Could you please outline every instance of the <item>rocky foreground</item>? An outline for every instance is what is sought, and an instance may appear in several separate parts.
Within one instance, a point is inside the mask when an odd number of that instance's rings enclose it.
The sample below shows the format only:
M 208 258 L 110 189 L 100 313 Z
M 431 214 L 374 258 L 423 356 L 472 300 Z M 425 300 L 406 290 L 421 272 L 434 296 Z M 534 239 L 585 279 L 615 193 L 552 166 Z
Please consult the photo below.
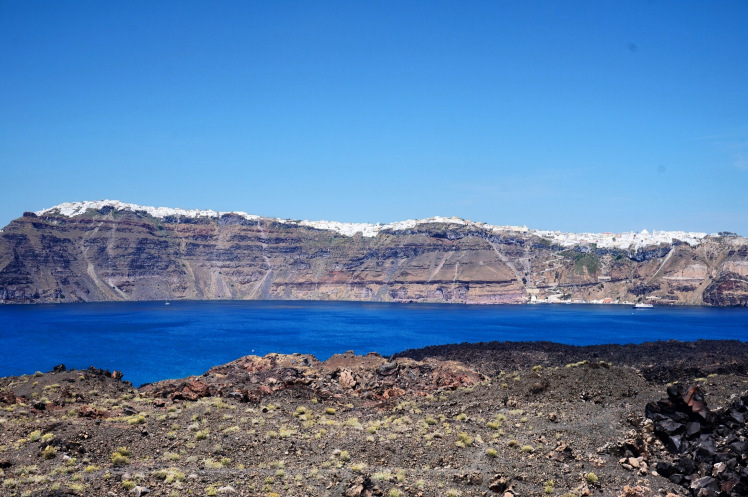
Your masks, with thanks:
M 662 342 L 632 346 L 569 347 L 556 344 L 500 343 L 438 347 L 405 352 L 396 357 L 337 355 L 322 363 L 308 354 L 249 356 L 211 369 L 201 376 L 158 382 L 135 389 L 118 374 L 96 369 L 73 371 L 60 366 L 52 372 L 0 379 L 0 495 L 17 496 L 197 495 L 290 496 L 462 496 L 599 495 L 642 497 L 659 495 L 748 496 L 748 342 Z

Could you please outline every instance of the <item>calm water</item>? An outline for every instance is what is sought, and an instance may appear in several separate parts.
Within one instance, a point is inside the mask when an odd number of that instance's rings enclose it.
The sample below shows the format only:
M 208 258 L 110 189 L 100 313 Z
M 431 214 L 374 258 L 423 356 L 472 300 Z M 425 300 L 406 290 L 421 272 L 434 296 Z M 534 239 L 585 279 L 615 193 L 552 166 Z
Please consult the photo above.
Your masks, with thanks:
M 670 308 L 635 310 L 627 306 L 560 305 L 512 306 L 481 306 L 328 302 L 176 302 L 166 307 L 162 302 L 0 306 L 0 376 L 47 371 L 57 364 L 63 363 L 70 368 L 96 367 L 124 372 L 125 378 L 135 384 L 202 373 L 211 367 L 250 354 L 263 355 L 270 352 L 290 353 L 295 352 L 310 353 L 323 360 L 335 353 L 353 350 L 357 353 L 376 351 L 384 355 L 421 346 L 461 342 L 547 340 L 568 344 L 637 343 L 656 340 L 736 339 L 748 341 L 748 309 Z

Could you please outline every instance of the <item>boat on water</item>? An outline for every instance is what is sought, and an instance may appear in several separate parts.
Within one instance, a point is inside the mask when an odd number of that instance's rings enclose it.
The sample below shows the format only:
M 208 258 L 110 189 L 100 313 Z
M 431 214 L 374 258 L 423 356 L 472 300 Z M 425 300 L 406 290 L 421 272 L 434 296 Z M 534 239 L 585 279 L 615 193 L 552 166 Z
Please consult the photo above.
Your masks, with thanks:
M 165 301 L 164 304 L 165 306 L 169 306 L 170 304 L 170 302 L 169 301 Z
M 655 307 L 652 305 L 654 304 L 642 303 L 638 303 L 633 306 L 634 309 L 646 309 Z

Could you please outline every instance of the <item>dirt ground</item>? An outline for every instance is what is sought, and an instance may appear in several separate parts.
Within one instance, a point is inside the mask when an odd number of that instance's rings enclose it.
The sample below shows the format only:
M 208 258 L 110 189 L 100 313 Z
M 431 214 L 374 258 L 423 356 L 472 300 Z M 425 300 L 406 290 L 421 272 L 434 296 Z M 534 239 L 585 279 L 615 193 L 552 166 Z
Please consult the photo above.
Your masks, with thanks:
M 90 496 L 161 495 L 304 496 L 568 496 L 595 495 L 637 497 L 696 494 L 656 473 L 654 458 L 663 445 L 648 429 L 644 406 L 665 397 L 667 384 L 700 384 L 710 409 L 718 409 L 748 391 L 748 348 L 744 342 L 661 342 L 636 346 L 567 347 L 556 344 L 466 344 L 409 351 L 394 357 L 339 355 L 323 363 L 302 355 L 249 357 L 210 370 L 202 376 L 134 388 L 106 370 L 56 371 L 0 379 L 0 496 Z M 628 445 L 649 445 L 643 456 L 629 458 Z

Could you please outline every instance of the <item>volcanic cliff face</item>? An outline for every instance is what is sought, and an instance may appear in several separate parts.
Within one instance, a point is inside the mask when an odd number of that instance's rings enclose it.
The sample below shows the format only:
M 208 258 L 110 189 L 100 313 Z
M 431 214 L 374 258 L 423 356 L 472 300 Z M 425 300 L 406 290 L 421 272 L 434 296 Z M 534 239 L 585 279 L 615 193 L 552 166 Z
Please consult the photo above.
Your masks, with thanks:
M 7 226 L 0 235 L 0 300 L 7 302 L 51 302 L 186 299 L 292 299 L 480 303 L 524 303 L 533 300 L 611 299 L 669 304 L 748 305 L 748 240 L 743 238 L 702 236 L 697 241 L 643 244 L 641 240 L 627 248 L 611 245 L 601 247 L 593 242 L 562 243 L 543 232 L 517 228 L 503 228 L 442 218 L 394 226 L 351 225 L 339 226 L 272 219 L 237 213 L 194 214 L 104 202 L 72 213 L 60 208 L 24 215 Z

